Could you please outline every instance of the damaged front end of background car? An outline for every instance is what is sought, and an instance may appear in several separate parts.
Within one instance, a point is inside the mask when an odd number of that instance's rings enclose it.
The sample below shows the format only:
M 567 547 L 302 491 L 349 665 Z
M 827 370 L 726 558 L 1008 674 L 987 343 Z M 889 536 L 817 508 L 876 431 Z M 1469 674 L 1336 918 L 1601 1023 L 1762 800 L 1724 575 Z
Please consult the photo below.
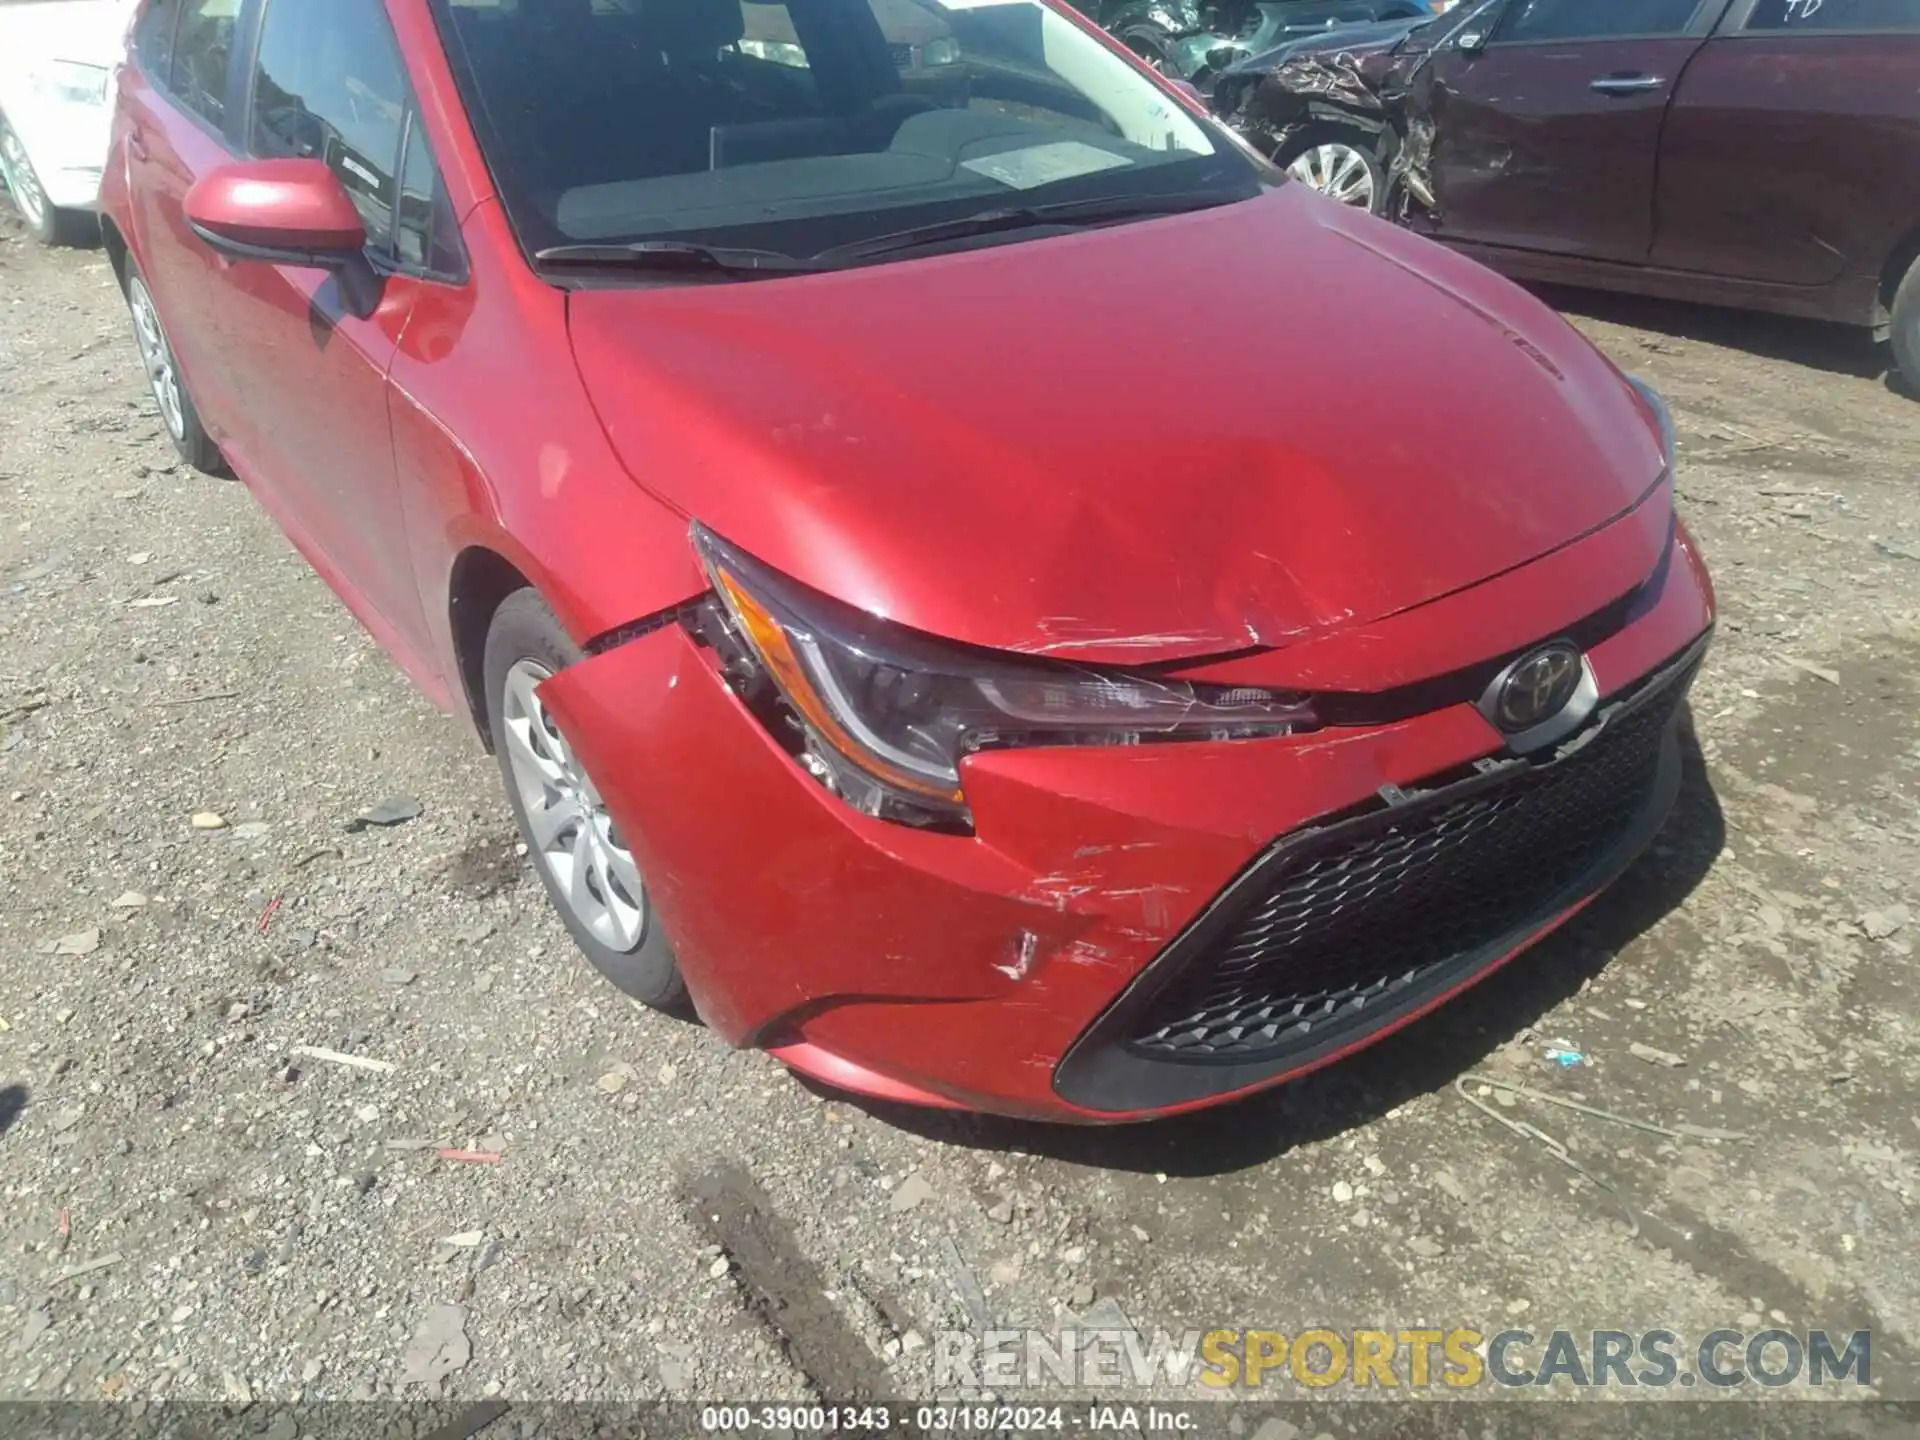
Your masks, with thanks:
M 1210 94 L 1213 113 L 1258 151 L 1293 176 L 1336 199 L 1402 221 L 1437 218 L 1443 201 L 1434 184 L 1434 75 L 1430 60 L 1453 38 L 1473 25 L 1494 0 L 1483 0 L 1439 15 L 1377 22 L 1284 43 L 1227 65 L 1216 77 Z
M 1204 92 L 1222 71 L 1239 61 L 1296 40 L 1312 38 L 1356 25 L 1431 17 L 1435 11 L 1435 0 L 1267 0 L 1267 4 L 1232 0 L 1120 0 L 1094 7 L 1096 21 L 1165 75 L 1193 83 Z

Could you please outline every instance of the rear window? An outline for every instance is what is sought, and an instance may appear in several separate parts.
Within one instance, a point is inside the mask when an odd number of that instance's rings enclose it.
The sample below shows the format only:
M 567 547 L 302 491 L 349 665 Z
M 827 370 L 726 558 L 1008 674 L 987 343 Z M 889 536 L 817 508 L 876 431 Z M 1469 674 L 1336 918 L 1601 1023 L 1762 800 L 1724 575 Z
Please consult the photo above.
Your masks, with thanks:
M 1920 0 L 1760 0 L 1746 23 L 1748 31 L 1900 31 L 1920 33 Z
M 241 0 L 185 0 L 174 32 L 169 85 L 184 104 L 217 128 L 225 124 L 233 46 Z

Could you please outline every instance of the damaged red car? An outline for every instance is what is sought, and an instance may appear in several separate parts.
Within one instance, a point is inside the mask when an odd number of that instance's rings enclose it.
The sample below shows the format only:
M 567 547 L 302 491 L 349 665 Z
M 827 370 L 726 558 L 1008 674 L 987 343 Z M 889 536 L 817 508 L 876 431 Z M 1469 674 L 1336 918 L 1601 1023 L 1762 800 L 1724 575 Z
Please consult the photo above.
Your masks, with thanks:
M 534 866 L 577 945 L 618 986 L 840 1088 L 901 1101 L 1095 1123 L 1181 1111 L 1269 1086 L 1377 1039 L 1501 966 L 1590 900 L 1649 843 L 1679 783 L 1678 721 L 1713 618 L 1709 580 L 1673 509 L 1673 437 L 1661 403 L 1539 303 L 1477 265 L 1284 180 L 1090 23 L 1044 0 L 790 0 L 771 18 L 761 0 L 148 0 L 119 87 L 103 229 L 163 417 L 189 461 L 238 475 L 398 662 L 492 747 Z M 1375 387 L 1381 335 L 1420 384 Z

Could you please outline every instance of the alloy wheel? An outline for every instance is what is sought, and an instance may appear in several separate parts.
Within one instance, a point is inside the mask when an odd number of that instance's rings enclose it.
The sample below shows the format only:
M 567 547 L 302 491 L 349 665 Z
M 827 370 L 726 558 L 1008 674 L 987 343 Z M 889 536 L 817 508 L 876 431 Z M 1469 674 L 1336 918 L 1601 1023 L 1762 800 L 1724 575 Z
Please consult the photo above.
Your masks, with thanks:
M 0 123 L 0 168 L 16 206 L 30 227 L 37 231 L 45 229 L 48 203 L 23 144 L 9 126 Z
M 176 441 L 183 440 L 186 430 L 185 413 L 176 366 L 150 293 L 143 279 L 136 275 L 129 279 L 128 298 L 142 360 L 157 404 L 170 433 Z
M 508 670 L 502 712 L 509 767 L 525 815 L 533 855 L 572 914 L 602 944 L 623 955 L 637 949 L 645 938 L 649 921 L 646 894 L 637 866 L 592 781 L 537 695 L 537 687 L 553 673 L 536 661 L 523 659 Z
M 1317 145 L 1301 153 L 1286 167 L 1288 175 L 1339 202 L 1359 208 L 1372 209 L 1375 198 L 1374 172 L 1365 155 L 1354 147 L 1337 142 Z

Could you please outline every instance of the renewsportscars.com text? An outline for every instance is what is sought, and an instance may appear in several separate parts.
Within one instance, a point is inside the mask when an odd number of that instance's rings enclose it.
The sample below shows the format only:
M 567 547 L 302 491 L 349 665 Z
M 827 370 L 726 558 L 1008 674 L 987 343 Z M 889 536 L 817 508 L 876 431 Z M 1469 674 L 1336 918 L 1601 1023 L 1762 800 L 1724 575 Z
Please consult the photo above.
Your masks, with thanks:
M 1870 1331 L 1716 1330 L 1691 1338 L 1666 1330 L 1494 1331 L 1459 1327 L 1280 1331 L 1265 1328 L 1146 1333 L 1130 1329 L 1036 1331 L 939 1332 L 935 1338 L 935 1384 L 1000 1391 L 1073 1387 L 1102 1391 L 1192 1386 L 1207 1390 L 1349 1387 L 1360 1390 L 1545 1386 L 1683 1388 L 1871 1386 L 1872 1338 Z

